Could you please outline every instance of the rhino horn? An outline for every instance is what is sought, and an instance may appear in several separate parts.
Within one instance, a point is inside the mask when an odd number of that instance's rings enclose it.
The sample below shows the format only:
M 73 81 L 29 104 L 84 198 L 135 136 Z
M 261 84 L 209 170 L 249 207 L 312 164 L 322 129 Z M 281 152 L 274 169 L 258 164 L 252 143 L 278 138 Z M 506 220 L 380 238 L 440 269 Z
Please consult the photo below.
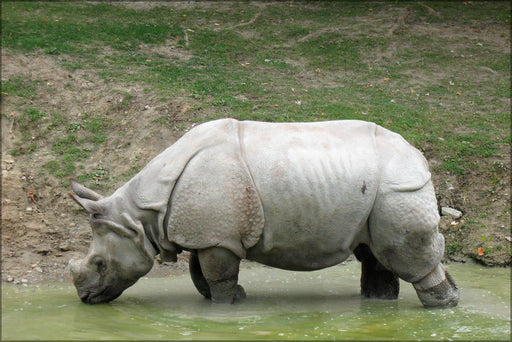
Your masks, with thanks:
M 104 197 L 100 195 L 92 190 L 87 188 L 81 184 L 75 179 L 74 178 L 70 178 L 71 185 L 74 192 L 81 198 L 87 199 L 91 200 L 96 201 L 102 198 Z

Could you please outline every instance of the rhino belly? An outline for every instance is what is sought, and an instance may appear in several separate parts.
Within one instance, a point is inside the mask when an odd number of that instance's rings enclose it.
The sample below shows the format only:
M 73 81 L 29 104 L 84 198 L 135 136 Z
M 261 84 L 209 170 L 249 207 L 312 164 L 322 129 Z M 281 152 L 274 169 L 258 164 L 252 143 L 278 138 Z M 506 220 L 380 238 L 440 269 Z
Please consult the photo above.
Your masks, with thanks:
M 287 196 L 281 203 L 271 203 L 263 201 L 265 216 L 265 224 L 262 236 L 256 245 L 247 251 L 247 258 L 267 265 L 283 269 L 294 270 L 316 270 L 337 264 L 345 260 L 352 252 L 354 241 L 364 234 L 363 230 L 367 229 L 367 221 L 371 207 L 370 203 L 356 202 L 354 206 L 344 205 L 323 207 L 319 202 L 309 201 L 302 201 L 307 197 L 305 196 L 300 200 L 291 201 Z
M 374 143 L 374 126 L 363 125 L 359 126 L 308 125 L 300 124 L 287 126 L 279 125 L 270 125 L 260 129 L 256 126 L 245 129 L 243 137 L 244 156 L 250 169 L 263 206 L 265 221 L 262 238 L 255 246 L 247 251 L 247 258 L 275 267 L 294 270 L 310 270 L 324 268 L 341 262 L 351 254 L 351 244 L 365 226 L 378 189 L 378 166 Z
M 327 251 L 322 248 L 314 248 L 313 246 L 301 249 L 296 246 L 282 246 L 276 247 L 268 251 L 264 251 L 264 244 L 261 242 L 247 251 L 247 259 L 266 265 L 286 270 L 301 271 L 306 271 L 317 270 L 335 265 L 340 263 L 348 258 L 352 252 L 348 249 L 342 249 L 335 251 Z

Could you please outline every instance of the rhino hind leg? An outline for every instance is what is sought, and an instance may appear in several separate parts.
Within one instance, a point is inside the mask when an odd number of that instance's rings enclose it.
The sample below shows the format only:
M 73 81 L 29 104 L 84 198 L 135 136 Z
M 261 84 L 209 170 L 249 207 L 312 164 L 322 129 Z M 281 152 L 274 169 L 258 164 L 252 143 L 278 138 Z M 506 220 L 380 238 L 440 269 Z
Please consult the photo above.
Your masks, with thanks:
M 441 264 L 445 246 L 443 236 L 438 231 L 439 216 L 433 185 L 429 181 L 424 187 L 415 191 L 399 192 L 388 191 L 378 194 L 371 214 L 369 218 L 369 232 L 371 237 L 370 248 L 377 260 L 386 268 L 405 281 L 412 283 L 422 304 L 426 307 L 448 307 L 457 305 L 459 294 L 456 284 Z
M 231 304 L 246 297 L 245 291 L 242 286 L 238 285 L 238 278 L 240 258 L 230 251 L 226 249 L 218 247 L 208 248 L 197 252 L 201 272 L 208 285 L 211 295 L 212 302 L 217 303 L 227 303 Z
M 203 295 L 207 299 L 211 299 L 211 293 L 209 285 L 202 272 L 201 266 L 199 260 L 196 249 L 190 252 L 189 266 L 190 274 L 193 282 L 196 288 L 202 296 Z
M 375 257 L 368 246 L 365 244 L 360 244 L 354 251 L 356 258 L 362 263 L 361 284 L 361 295 L 368 298 L 391 299 L 397 299 L 399 292 L 399 278 L 395 274 L 384 267 Z

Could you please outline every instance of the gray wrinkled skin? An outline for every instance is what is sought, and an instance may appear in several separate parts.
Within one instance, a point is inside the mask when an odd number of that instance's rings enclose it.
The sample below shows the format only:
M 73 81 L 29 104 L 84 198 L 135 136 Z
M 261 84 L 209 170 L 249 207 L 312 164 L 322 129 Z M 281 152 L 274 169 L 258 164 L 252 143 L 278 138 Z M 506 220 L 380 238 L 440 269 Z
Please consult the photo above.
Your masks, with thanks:
M 173 261 L 182 250 L 191 250 L 190 269 L 194 284 L 202 295 L 218 303 L 232 303 L 245 297 L 245 292 L 238 282 L 239 261 L 245 258 L 278 268 L 293 270 L 316 270 L 340 263 L 353 253 L 364 264 L 360 290 L 363 296 L 393 299 L 398 297 L 398 277 L 413 284 L 423 305 L 427 307 L 457 306 L 459 296 L 456 284 L 440 263 L 444 249 L 444 238 L 438 231 L 439 214 L 427 162 L 422 155 L 399 135 L 372 123 L 351 120 L 311 123 L 265 123 L 225 119 L 205 123 L 193 129 L 156 157 L 134 177 L 110 196 L 103 197 L 73 180 L 71 197 L 89 213 L 93 232 L 93 242 L 87 256 L 81 261 L 70 261 L 70 270 L 80 298 L 90 304 L 112 301 L 152 268 L 154 255 L 160 254 L 162 260 Z

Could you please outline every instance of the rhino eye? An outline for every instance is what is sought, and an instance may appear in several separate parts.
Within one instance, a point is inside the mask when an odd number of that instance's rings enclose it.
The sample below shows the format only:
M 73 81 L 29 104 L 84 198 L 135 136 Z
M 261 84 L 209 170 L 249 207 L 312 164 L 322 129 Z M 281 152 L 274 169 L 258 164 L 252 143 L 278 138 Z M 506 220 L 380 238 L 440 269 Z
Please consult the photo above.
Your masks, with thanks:
M 95 266 L 97 270 L 97 272 L 102 273 L 106 266 L 106 264 L 103 258 L 99 256 L 96 256 L 91 259 L 91 264 Z

